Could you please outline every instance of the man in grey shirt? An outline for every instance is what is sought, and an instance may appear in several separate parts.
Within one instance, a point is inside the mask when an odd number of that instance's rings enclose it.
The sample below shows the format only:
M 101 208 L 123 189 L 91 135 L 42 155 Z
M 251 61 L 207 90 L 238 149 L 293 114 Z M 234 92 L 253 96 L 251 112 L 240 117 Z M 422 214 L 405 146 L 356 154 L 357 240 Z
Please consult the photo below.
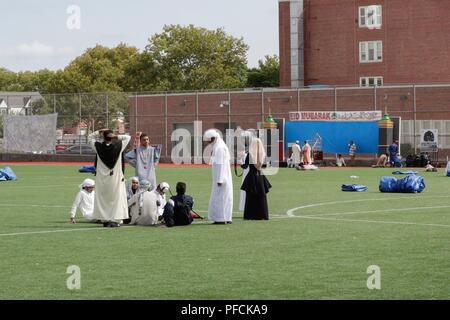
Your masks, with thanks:
M 160 156 L 158 150 L 150 145 L 150 141 L 148 135 L 143 132 L 140 136 L 140 145 L 136 149 L 132 150 L 125 155 L 125 158 L 130 165 L 135 168 L 135 174 L 139 179 L 139 181 L 145 180 L 149 181 L 151 186 L 149 190 L 153 190 L 157 187 L 156 180 L 155 167 L 159 160 Z

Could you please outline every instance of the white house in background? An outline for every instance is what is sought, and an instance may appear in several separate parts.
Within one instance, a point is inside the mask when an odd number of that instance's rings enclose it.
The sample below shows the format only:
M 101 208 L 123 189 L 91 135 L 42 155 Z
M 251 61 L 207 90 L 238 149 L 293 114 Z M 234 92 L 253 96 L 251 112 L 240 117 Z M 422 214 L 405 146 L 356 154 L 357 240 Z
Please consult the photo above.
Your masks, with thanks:
M 42 99 L 42 97 L 39 92 L 0 92 L 0 115 L 6 115 L 4 114 L 15 115 L 32 115 L 32 104 L 34 101 Z

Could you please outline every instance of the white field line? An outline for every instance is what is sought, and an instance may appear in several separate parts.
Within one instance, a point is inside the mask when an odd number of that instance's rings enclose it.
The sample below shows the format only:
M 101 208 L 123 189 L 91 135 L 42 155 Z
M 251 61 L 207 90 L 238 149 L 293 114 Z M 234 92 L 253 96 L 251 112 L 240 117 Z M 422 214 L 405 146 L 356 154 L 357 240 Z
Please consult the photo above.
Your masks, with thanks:
M 21 186 L 23 185 L 18 185 L 8 186 L 8 188 L 7 190 L 28 189 L 32 188 L 37 189 L 63 187 L 72 187 L 66 184 L 62 185 L 45 185 L 37 184 L 35 185 L 27 185 Z M 77 186 L 73 186 L 74 190 L 76 189 L 80 190 L 79 189 Z M 5 188 L 4 190 L 6 190 Z
M 52 208 L 71 208 L 71 206 L 53 205 L 48 205 L 30 204 L 10 204 L 0 203 L 0 207 L 33 207 Z
M 450 225 L 438 224 L 431 224 L 410 222 L 396 221 L 368 220 L 360 219 L 328 218 L 323 216 L 337 215 L 352 214 L 359 214 L 381 212 L 389 212 L 401 210 L 417 210 L 439 208 L 449 208 L 450 206 L 417 207 L 413 208 L 389 209 L 379 210 L 361 211 L 325 214 L 303 215 L 295 215 L 294 212 L 301 209 L 334 204 L 346 203 L 353 202 L 374 201 L 387 200 L 396 198 L 389 198 L 387 199 L 368 199 L 350 200 L 329 202 L 313 204 L 298 207 L 290 209 L 286 212 L 288 218 L 297 218 L 317 220 L 342 221 L 351 222 L 358 222 L 373 223 L 388 224 L 411 225 L 427 226 L 440 227 L 450 227 Z M 415 198 L 417 197 L 399 197 L 396 199 L 422 199 L 426 197 Z M 446 198 L 450 197 L 450 196 L 431 196 L 425 198 Z
M 328 216 L 343 215 L 347 215 L 365 213 L 370 213 L 391 212 L 398 211 L 411 210 L 433 209 L 446 208 L 450 208 L 450 204 L 445 206 L 438 206 L 420 207 L 404 208 L 386 209 L 380 210 L 360 211 L 347 212 L 333 213 L 329 213 L 321 214 L 323 213 L 315 214 L 309 214 L 306 216 Z
M 0 238 L 2 236 L 12 236 L 21 235 L 40 234 L 59 233 L 67 232 L 80 231 L 97 230 L 104 229 L 108 229 L 110 228 L 100 227 L 95 227 L 91 228 L 80 228 L 74 229 L 54 230 L 35 231 L 29 232 L 23 232 L 4 234 L 0 234 Z
M 360 222 L 371 223 L 388 224 L 409 225 L 428 226 L 437 227 L 441 227 L 450 228 L 450 225 L 436 224 L 415 223 L 413 222 L 391 221 L 372 220 L 354 219 L 346 219 L 328 218 L 324 217 L 306 216 L 296 216 L 296 218 L 308 219 L 319 220 L 342 221 L 349 222 Z
M 399 197 L 377 198 L 361 199 L 353 200 L 349 200 L 337 201 L 327 202 L 317 203 L 301 206 L 294 208 L 289 209 L 286 213 L 288 216 L 292 217 L 296 216 L 292 213 L 296 211 L 307 208 L 329 205 L 347 203 L 363 202 L 368 201 L 382 201 L 395 199 L 400 200 L 404 199 L 409 200 L 421 200 L 425 198 L 450 198 L 450 194 L 449 196 L 425 196 L 418 198 L 420 197 Z

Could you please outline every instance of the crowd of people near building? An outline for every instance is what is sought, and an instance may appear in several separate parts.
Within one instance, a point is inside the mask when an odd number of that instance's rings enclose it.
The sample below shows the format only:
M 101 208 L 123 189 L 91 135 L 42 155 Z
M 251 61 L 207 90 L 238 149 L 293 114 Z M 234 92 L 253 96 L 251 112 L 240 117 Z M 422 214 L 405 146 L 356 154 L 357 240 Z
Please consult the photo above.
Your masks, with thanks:
M 78 208 L 87 222 L 102 223 L 104 227 L 118 227 L 123 224 L 134 225 L 145 225 L 169 227 L 191 224 L 195 218 L 204 219 L 194 211 L 194 198 L 187 194 L 187 184 L 179 181 L 176 185 L 176 195 L 173 195 L 169 184 L 165 182 L 157 183 L 155 168 L 159 161 L 160 156 L 158 150 L 150 144 L 149 136 L 144 133 L 139 133 L 131 151 L 124 152 L 131 139 L 130 135 L 115 135 L 110 129 L 102 129 L 89 135 L 89 143 L 96 152 L 95 165 L 95 180 L 85 178 L 73 203 L 70 215 L 70 223 L 76 223 L 76 212 Z M 245 220 L 269 220 L 269 212 L 266 195 L 271 186 L 262 169 L 266 156 L 262 141 L 249 131 L 243 132 L 247 139 L 241 165 L 246 173 L 240 190 L 245 194 L 240 203 Z M 210 162 L 212 173 L 211 193 L 208 208 L 208 220 L 216 224 L 231 224 L 233 216 L 233 184 L 230 165 L 230 152 L 217 129 L 211 129 L 205 132 L 204 138 L 212 147 Z M 125 165 L 127 161 L 134 169 L 136 175 L 125 181 Z M 167 192 L 171 194 L 170 200 L 166 199 Z

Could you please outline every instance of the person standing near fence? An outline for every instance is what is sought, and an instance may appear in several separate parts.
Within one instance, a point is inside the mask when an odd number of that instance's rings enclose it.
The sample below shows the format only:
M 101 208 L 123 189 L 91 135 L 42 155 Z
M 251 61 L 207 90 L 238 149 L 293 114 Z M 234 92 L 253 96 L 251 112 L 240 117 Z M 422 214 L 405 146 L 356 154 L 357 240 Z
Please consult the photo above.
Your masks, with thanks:
M 301 149 L 299 140 L 296 140 L 294 144 L 292 146 L 292 153 L 291 158 L 294 169 L 295 168 L 299 165 L 302 160 L 301 153 Z
M 121 221 L 128 218 L 128 210 L 126 190 L 124 178 L 124 166 L 122 154 L 131 139 L 130 135 L 114 135 L 112 131 L 108 129 L 103 129 L 90 134 L 88 138 L 89 145 L 97 152 L 95 163 L 96 169 L 96 195 L 94 201 L 94 207 L 93 218 L 103 221 L 103 227 L 119 227 Z M 98 142 L 101 138 L 103 135 L 103 142 Z
M 349 151 L 350 161 L 353 163 L 355 159 L 356 154 L 356 150 L 357 148 L 355 143 L 351 140 L 348 145 Z
M 150 145 L 149 135 L 142 133 L 140 136 L 140 145 L 126 154 L 125 158 L 131 166 L 135 168 L 135 175 L 138 177 L 139 181 L 144 180 L 149 181 L 151 185 L 150 189 L 152 190 L 156 189 L 156 178 L 155 167 L 159 160 L 160 156 L 158 150 Z
M 392 167 L 394 167 L 394 164 L 398 154 L 399 150 L 398 140 L 394 139 L 392 144 L 388 147 L 389 155 L 389 161 Z
M 304 145 L 302 151 L 302 159 L 303 165 L 308 165 L 312 164 L 311 157 L 311 147 L 307 141 L 306 139 L 304 142 Z

